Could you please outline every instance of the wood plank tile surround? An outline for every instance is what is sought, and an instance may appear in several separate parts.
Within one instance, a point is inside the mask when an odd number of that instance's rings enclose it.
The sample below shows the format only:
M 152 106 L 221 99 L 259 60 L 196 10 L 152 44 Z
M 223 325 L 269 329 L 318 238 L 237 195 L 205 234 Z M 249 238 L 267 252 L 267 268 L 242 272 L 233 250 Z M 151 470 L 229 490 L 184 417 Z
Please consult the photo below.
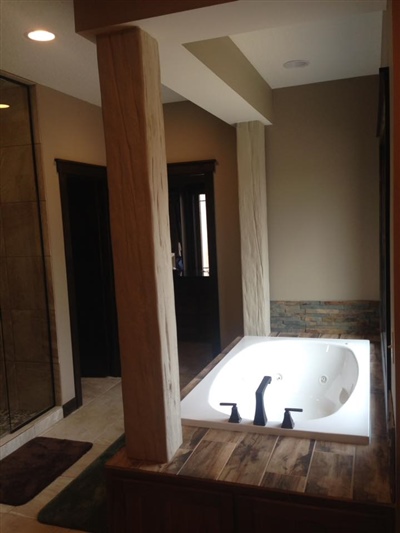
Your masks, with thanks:
M 214 480 L 217 484 L 227 482 L 256 487 L 262 487 L 269 491 L 287 491 L 312 496 L 365 503 L 393 504 L 393 496 L 389 441 L 381 432 L 381 421 L 384 417 L 383 406 L 378 402 L 371 421 L 373 435 L 369 445 L 356 445 L 297 438 L 266 436 L 183 426 L 183 444 L 171 462 L 161 465 L 141 463 L 130 464 L 123 448 L 108 464 L 108 468 L 135 470 L 142 471 L 149 470 L 174 474 L 178 476 L 187 476 Z M 232 347 L 231 344 L 181 392 L 182 398 L 191 390 Z M 371 340 L 371 372 L 381 372 L 379 365 L 379 343 Z M 375 386 L 374 394 L 383 394 L 383 390 L 377 391 Z M 374 433 L 374 428 L 379 428 L 378 434 Z M 381 382 L 376 378 L 375 383 Z

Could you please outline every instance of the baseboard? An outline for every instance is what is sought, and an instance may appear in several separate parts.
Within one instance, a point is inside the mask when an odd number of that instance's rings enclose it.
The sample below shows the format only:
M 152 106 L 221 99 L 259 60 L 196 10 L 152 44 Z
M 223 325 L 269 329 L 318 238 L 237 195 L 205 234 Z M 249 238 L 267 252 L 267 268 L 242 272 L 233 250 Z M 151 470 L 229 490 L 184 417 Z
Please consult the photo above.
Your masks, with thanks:
M 68 416 L 73 412 L 79 407 L 77 401 L 76 397 L 74 397 L 62 406 L 64 418 Z

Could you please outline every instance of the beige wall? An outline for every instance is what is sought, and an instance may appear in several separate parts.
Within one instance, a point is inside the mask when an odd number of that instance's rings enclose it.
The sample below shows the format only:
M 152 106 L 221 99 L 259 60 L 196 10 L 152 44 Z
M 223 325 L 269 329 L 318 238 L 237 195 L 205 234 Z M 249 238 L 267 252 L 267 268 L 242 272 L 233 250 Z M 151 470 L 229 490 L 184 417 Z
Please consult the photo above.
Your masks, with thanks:
M 58 173 L 54 162 L 56 158 L 101 165 L 106 165 L 102 117 L 100 108 L 42 86 L 36 86 L 39 139 L 46 199 L 52 272 L 53 279 L 58 351 L 61 381 L 61 397 L 63 405 L 75 396 L 73 380 L 72 351 L 63 233 Z M 242 307 L 237 185 L 236 150 L 236 130 L 191 103 L 183 102 L 164 106 L 167 156 L 168 162 L 175 162 L 217 158 L 218 164 L 215 179 L 215 188 L 221 330 L 223 347 L 242 332 Z
M 54 295 L 61 394 L 61 403 L 65 404 L 75 396 L 73 377 L 73 368 L 66 271 L 61 207 L 58 176 L 55 163 L 55 158 L 101 165 L 106 165 L 101 108 L 42 86 L 36 86 L 36 92 L 40 153 L 46 200 L 50 251 Z
M 378 90 L 378 76 L 366 77 L 273 90 L 274 125 L 267 127 L 267 187 L 271 300 L 379 300 L 379 194 L 378 141 L 376 137 Z
M 379 299 L 378 254 L 378 144 L 375 136 L 378 87 L 377 76 L 274 90 L 275 124 L 267 128 L 267 179 L 271 300 Z M 242 332 L 242 304 L 235 129 L 189 102 L 164 105 L 167 161 L 174 162 L 214 159 L 218 161 L 215 184 L 221 334 L 223 347 Z M 60 370 L 62 404 L 74 397 L 71 340 L 59 184 L 54 158 L 97 164 L 106 164 L 101 109 L 48 88 L 37 86 L 37 95 L 41 152 L 46 196 Z
M 216 211 L 217 251 L 219 286 L 221 337 L 223 347 L 243 332 L 241 284 L 240 249 L 236 152 L 236 133 L 235 128 L 223 122 L 190 102 L 181 102 L 164 105 L 164 117 L 165 123 L 167 159 L 168 163 L 177 162 L 216 159 L 218 163 L 214 183 Z

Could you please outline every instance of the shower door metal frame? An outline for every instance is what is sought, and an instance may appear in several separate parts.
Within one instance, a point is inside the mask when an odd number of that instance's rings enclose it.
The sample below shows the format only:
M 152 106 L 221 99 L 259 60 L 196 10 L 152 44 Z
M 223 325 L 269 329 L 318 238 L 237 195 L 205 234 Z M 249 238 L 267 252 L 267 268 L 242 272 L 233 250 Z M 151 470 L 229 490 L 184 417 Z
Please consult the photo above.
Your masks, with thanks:
M 391 287 L 391 277 L 390 266 L 391 262 L 390 249 L 390 128 L 389 67 L 382 67 L 379 71 L 379 100 L 377 134 L 379 141 L 379 180 L 380 202 L 379 214 L 380 234 L 380 328 L 383 374 L 386 416 L 386 422 L 389 429 L 391 415 L 390 410 L 392 351 L 391 334 L 391 303 L 390 299 Z

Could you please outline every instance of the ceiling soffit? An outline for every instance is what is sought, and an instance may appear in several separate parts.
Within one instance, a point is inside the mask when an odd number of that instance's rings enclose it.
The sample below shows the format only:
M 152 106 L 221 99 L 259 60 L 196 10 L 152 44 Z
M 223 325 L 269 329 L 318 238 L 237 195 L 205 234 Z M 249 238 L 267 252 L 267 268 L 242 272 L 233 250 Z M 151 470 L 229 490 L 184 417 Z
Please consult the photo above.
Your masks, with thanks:
M 250 62 L 235 41 L 235 35 L 242 35 L 271 28 L 280 28 L 326 20 L 332 20 L 385 9 L 386 0 L 346 0 L 338 2 L 307 0 L 263 1 L 247 0 L 220 1 L 204 0 L 159 0 L 151 3 L 151 13 L 143 10 L 144 6 L 150 4 L 145 0 L 133 2 L 122 2 L 74 0 L 77 31 L 92 37 L 106 27 L 110 29 L 110 5 L 125 4 L 133 9 L 118 13 L 118 23 L 114 30 L 129 26 L 138 26 L 155 38 L 159 45 L 162 83 L 172 90 L 230 124 L 246 121 L 258 120 L 265 124 L 272 123 L 271 89 L 265 75 L 259 74 L 259 68 Z M 86 20 L 79 20 L 84 5 L 86 12 Z M 139 8 L 135 21 L 134 5 Z M 97 12 L 90 15 L 90 7 Z M 108 9 L 101 13 L 101 6 Z M 90 27 L 88 21 L 93 17 Z M 177 11 L 172 14 L 168 10 Z

